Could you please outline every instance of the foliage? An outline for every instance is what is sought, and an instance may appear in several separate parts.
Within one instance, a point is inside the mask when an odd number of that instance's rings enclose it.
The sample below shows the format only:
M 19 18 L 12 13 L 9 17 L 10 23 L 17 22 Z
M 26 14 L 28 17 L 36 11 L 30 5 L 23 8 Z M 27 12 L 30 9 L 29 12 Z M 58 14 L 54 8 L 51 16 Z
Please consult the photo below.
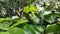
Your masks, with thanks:
M 0 0 L 0 34 L 60 34 L 60 1 L 58 0 Z

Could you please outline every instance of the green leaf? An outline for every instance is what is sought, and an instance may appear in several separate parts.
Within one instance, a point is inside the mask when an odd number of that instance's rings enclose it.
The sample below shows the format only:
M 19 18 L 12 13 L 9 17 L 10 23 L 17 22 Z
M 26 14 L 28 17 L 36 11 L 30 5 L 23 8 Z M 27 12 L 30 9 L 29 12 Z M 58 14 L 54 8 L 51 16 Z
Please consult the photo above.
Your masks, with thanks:
M 60 18 L 56 19 L 59 21 L 60 21 Z
M 7 30 L 8 30 L 9 26 L 13 23 L 10 21 L 2 21 L 0 24 L 0 29 Z
M 16 23 L 11 26 L 12 27 L 17 26 L 24 23 L 28 22 L 28 20 L 18 20 Z
M 44 18 L 45 21 L 49 23 L 53 23 L 55 21 L 55 17 L 54 17 L 50 15 L 45 15 Z
M 9 34 L 25 34 L 23 30 L 22 29 L 17 27 L 14 27 L 8 30 Z
M 43 32 L 44 31 L 44 27 L 43 26 L 39 26 L 37 25 L 33 27 L 39 32 Z
M 34 5 L 30 5 L 30 10 L 33 11 L 37 12 L 38 10 Z
M 25 25 L 23 29 L 24 29 L 25 33 L 26 34 L 36 34 L 33 28 L 29 25 Z
M 29 13 L 30 12 L 30 8 L 31 7 L 28 6 L 24 7 L 24 11 L 25 13 Z
M 0 34 L 10 34 L 7 32 L 0 32 Z
M 29 18 L 31 19 L 33 23 L 38 24 L 39 24 L 40 19 L 35 15 Z
M 46 28 L 46 33 L 53 32 L 54 33 L 56 29 L 57 25 L 52 25 L 47 27 Z
M 32 12 L 37 12 L 38 10 L 35 6 L 31 4 L 32 5 L 24 7 L 24 12 L 28 14 L 28 13 L 34 11 Z
M 2 21 L 8 21 L 12 19 L 10 18 L 6 17 L 8 18 L 0 18 L 0 23 L 4 22 Z
M 57 24 L 60 24 L 60 22 L 57 22 Z
M 34 32 L 37 34 L 42 34 L 40 32 L 36 31 Z
M 55 7 L 56 3 L 54 2 L 53 2 L 48 6 L 47 6 L 46 10 L 48 11 L 53 9 Z
M 20 18 L 17 16 L 12 16 L 12 20 Z
M 60 11 L 60 6 L 57 7 L 59 8 L 56 8 L 57 11 Z
M 52 34 L 50 33 L 55 34 L 60 34 L 60 26 L 55 24 L 51 25 L 47 27 L 46 28 L 45 33 L 48 34 Z

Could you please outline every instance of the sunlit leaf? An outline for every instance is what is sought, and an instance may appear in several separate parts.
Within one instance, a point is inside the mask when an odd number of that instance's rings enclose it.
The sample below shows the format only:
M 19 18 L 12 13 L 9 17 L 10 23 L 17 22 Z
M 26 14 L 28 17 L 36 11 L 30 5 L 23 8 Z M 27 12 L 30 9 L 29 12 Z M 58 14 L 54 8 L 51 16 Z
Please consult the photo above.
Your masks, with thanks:
M 0 32 L 0 34 L 10 34 L 7 32 Z
M 25 13 L 29 13 L 30 12 L 30 8 L 31 7 L 28 6 L 24 7 L 24 11 Z
M 38 9 L 33 5 L 30 5 L 30 10 L 32 11 L 36 11 L 37 13 Z
M 28 13 L 34 11 L 32 12 L 37 12 L 39 10 L 33 5 L 28 6 L 24 7 L 24 12 L 28 14 Z
M 12 27 L 17 26 L 24 23 L 28 22 L 28 20 L 18 20 L 16 23 L 11 26 Z
M 10 18 L 6 17 L 8 18 L 0 18 L 0 23 L 4 21 L 8 21 L 12 19 Z

